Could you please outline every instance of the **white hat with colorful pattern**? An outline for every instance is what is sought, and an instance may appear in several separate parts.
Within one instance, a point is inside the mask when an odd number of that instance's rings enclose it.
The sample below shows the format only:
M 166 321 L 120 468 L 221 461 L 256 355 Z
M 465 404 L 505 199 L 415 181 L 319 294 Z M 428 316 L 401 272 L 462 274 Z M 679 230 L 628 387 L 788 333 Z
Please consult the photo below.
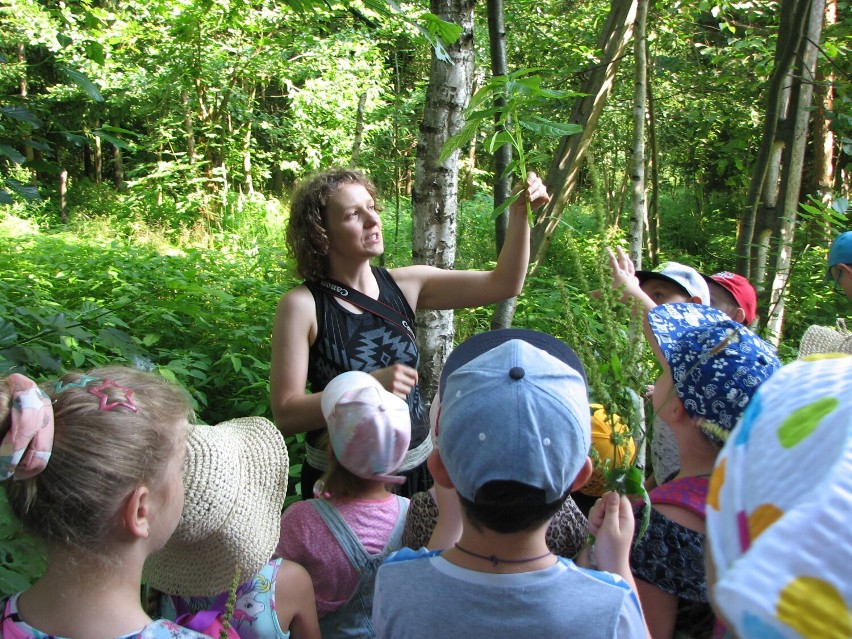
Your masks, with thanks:
M 849 639 L 852 635 L 852 535 L 848 534 L 852 513 L 852 357 L 838 356 L 815 358 L 785 365 L 760 386 L 717 459 L 707 499 L 707 536 L 715 580 L 708 588 L 721 620 L 741 639 Z

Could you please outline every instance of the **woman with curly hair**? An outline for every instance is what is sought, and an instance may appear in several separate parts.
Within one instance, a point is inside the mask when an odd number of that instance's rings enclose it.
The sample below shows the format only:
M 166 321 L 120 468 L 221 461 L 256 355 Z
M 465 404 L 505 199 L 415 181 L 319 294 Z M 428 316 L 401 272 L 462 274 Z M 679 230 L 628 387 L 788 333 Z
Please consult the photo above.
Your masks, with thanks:
M 371 373 L 389 391 L 407 400 L 412 422 L 411 446 L 401 471 L 407 480 L 401 491 L 405 496 L 429 487 L 429 476 L 424 463 L 430 451 L 428 418 L 418 384 L 419 353 L 413 332 L 416 309 L 451 309 L 482 306 L 520 294 L 529 260 L 530 232 L 526 214 L 526 199 L 518 198 L 510 208 L 506 239 L 493 271 L 447 270 L 423 264 L 391 269 L 372 266 L 370 261 L 384 253 L 382 227 L 375 185 L 360 171 L 334 168 L 308 178 L 293 195 L 286 239 L 303 283 L 283 295 L 276 309 L 272 339 L 271 402 L 276 424 L 286 436 L 307 432 L 308 456 L 302 468 L 302 496 L 310 498 L 315 481 L 321 476 L 326 462 L 325 423 L 320 406 L 322 390 L 336 375 L 353 369 Z M 534 209 L 550 199 L 540 178 L 531 173 L 525 182 L 525 196 Z M 311 394 L 304 393 L 309 383 Z

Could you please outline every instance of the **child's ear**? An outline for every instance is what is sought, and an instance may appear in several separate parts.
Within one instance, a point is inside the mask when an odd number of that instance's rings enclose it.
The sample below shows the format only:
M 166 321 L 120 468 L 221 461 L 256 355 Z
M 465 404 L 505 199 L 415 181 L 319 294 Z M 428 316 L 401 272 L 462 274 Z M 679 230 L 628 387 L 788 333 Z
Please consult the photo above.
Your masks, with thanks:
M 151 494 L 148 488 L 141 484 L 134 489 L 125 501 L 123 509 L 123 521 L 126 532 L 133 537 L 148 539 L 150 532 L 150 524 Z
M 688 301 L 692 303 L 701 304 L 705 304 L 699 296 L 691 296 Z
M 739 323 L 745 325 L 745 311 L 741 307 L 737 307 L 735 311 L 733 312 L 732 317 L 734 321 Z
M 427 466 L 435 481 L 439 485 L 444 488 L 453 489 L 454 485 L 441 458 L 440 453 L 438 449 L 434 449 L 427 459 Z
M 579 490 L 581 488 L 587 483 L 593 472 L 593 463 L 589 456 L 587 456 L 583 466 L 578 473 L 575 479 L 571 489 L 573 491 Z

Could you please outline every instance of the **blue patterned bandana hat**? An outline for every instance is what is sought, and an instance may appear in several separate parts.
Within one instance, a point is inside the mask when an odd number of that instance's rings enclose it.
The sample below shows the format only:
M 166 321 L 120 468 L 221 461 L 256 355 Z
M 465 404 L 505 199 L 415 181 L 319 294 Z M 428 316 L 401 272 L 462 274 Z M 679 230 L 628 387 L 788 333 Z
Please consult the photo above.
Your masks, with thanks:
M 732 320 L 722 312 L 712 307 L 690 303 L 674 303 L 657 306 L 647 314 L 650 327 L 671 370 L 675 389 L 687 412 L 692 418 L 702 418 L 702 431 L 713 443 L 722 446 L 758 387 L 781 367 L 781 363 L 772 347 L 746 327 Z

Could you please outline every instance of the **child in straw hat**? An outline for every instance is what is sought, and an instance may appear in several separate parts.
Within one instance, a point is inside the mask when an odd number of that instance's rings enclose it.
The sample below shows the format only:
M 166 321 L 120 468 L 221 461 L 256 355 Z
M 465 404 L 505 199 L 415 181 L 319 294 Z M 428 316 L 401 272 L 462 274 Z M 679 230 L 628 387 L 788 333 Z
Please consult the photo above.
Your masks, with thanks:
M 388 492 L 388 484 L 401 484 L 404 478 L 394 474 L 403 462 L 410 440 L 410 419 L 407 404 L 403 399 L 386 391 L 372 374 L 351 370 L 336 377 L 325 387 L 321 404 L 330 437 L 329 467 L 319 484 L 319 494 L 313 499 L 292 504 L 282 516 L 277 554 L 305 566 L 313 579 L 323 638 L 374 636 L 371 612 L 376 570 L 389 552 L 399 548 L 409 500 Z
M 261 417 L 247 417 L 228 421 L 215 426 L 196 426 L 188 442 L 184 479 L 186 502 L 179 525 L 169 542 L 145 563 L 145 576 L 149 585 L 173 596 L 166 600 L 165 607 L 183 623 L 202 629 L 210 615 L 194 613 L 220 613 L 225 626 L 230 625 L 242 639 L 316 639 L 320 637 L 312 584 L 306 570 L 296 563 L 279 559 L 270 560 L 278 537 L 278 522 L 286 491 L 289 465 L 287 450 L 281 434 L 269 420 Z
M 716 461 L 707 502 L 708 590 L 718 616 L 728 628 L 726 636 L 744 639 L 846 639 L 852 635 L 852 581 L 848 575 L 852 560 L 852 543 L 847 531 L 852 512 L 852 356 L 835 356 L 825 359 L 795 362 L 785 366 L 760 387 Z
M 185 392 L 155 376 L 125 367 L 108 367 L 64 375 L 59 381 L 39 387 L 23 375 L 14 374 L 0 381 L 0 450 L 9 505 L 28 532 L 44 541 L 48 551 L 47 571 L 31 588 L 1 600 L 0 636 L 10 639 L 40 639 L 46 637 L 72 637 L 138 639 L 201 639 L 203 635 L 162 619 L 153 621 L 141 605 L 139 592 L 144 560 L 167 542 L 177 525 L 185 498 L 181 474 L 192 413 Z

